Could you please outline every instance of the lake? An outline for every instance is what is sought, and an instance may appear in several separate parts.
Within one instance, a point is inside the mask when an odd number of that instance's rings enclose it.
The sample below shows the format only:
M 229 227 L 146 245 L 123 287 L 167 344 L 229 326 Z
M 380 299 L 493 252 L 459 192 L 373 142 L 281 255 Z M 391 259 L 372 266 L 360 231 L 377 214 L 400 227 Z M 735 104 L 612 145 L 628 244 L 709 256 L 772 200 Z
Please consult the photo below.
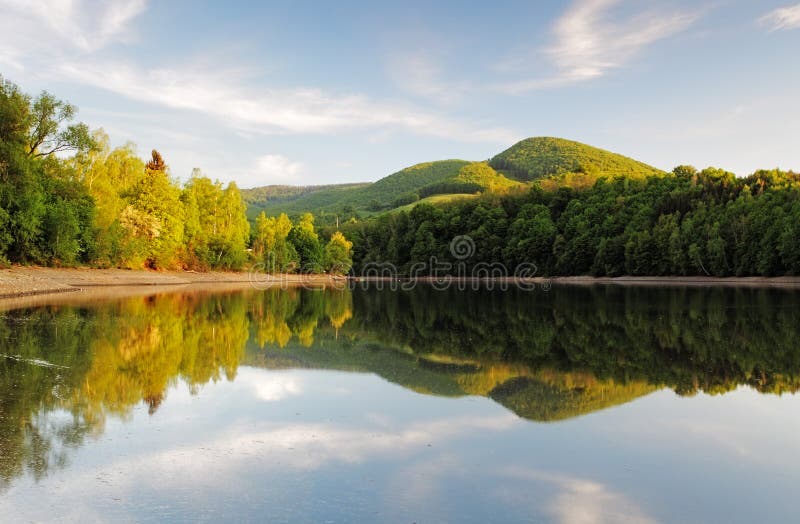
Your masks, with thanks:
M 219 294 L 179 292 L 82 304 L 35 307 L 2 312 L 0 330 L 0 521 L 133 522 L 553 522 L 576 523 L 623 522 L 782 522 L 799 520 L 800 448 L 800 292 L 771 289 L 592 287 L 555 286 L 548 290 L 437 290 L 422 284 L 411 290 L 378 289 L 376 284 L 338 290 L 272 289 Z

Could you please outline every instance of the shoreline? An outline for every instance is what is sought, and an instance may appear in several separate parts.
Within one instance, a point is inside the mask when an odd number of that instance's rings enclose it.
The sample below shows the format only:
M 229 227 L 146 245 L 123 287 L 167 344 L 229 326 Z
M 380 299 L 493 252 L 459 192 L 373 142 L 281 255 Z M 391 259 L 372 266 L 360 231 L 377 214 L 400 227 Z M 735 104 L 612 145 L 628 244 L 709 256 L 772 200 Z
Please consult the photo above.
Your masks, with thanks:
M 246 271 L 234 272 L 213 271 L 207 272 L 77 268 L 57 268 L 15 266 L 0 270 L 0 310 L 12 308 L 70 302 L 87 302 L 182 291 L 201 292 L 228 292 L 263 289 L 277 286 L 296 287 L 304 286 L 319 287 L 341 285 L 341 278 L 324 275 L 281 274 L 277 275 L 252 274 Z
M 207 272 L 77 268 L 56 268 L 15 266 L 0 270 L 0 306 L 7 306 L 14 302 L 46 303 L 56 301 L 114 298 L 167 292 L 180 290 L 225 292 L 251 289 L 256 290 L 279 286 L 294 287 L 307 286 L 318 287 L 342 285 L 343 278 L 324 274 L 316 275 L 283 274 L 277 275 L 253 274 L 247 271 L 233 272 L 213 271 Z M 576 285 L 581 286 L 604 285 L 651 287 L 734 287 L 800 289 L 800 277 L 635 277 L 631 276 L 613 277 L 567 276 L 547 278 L 539 277 L 526 279 L 506 278 L 493 280 L 512 284 L 516 282 L 538 285 Z M 408 277 L 350 277 L 349 282 L 409 281 Z M 486 281 L 489 279 L 452 277 L 452 281 Z M 418 277 L 419 282 L 432 282 L 439 280 L 432 277 Z
M 446 276 L 440 277 L 422 276 L 414 278 L 401 276 L 396 277 L 371 276 L 367 277 L 350 277 L 350 281 L 357 283 L 362 282 L 409 282 L 413 280 L 420 282 L 431 283 L 442 282 L 448 279 L 452 282 L 490 282 L 511 284 L 560 285 L 585 286 L 600 285 L 634 286 L 647 287 L 752 287 L 800 289 L 800 277 L 717 277 L 695 276 L 632 276 L 610 277 L 575 276 L 535 277 L 526 278 L 516 277 L 497 277 L 493 278 L 479 277 L 464 277 Z
M 679 276 L 661 276 L 657 277 L 637 276 L 605 277 L 576 276 L 531 279 L 540 282 L 548 280 L 555 284 L 580 285 L 608 285 L 654 287 L 751 287 L 800 289 L 800 277 L 737 277 Z

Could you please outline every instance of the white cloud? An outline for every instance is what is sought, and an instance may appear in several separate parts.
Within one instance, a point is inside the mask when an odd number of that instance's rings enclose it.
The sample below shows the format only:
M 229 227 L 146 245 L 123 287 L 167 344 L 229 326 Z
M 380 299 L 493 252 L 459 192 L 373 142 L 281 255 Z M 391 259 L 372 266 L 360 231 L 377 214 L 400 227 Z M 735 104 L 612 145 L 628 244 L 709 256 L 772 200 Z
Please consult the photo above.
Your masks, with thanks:
M 292 179 L 297 175 L 303 171 L 304 167 L 302 163 L 291 160 L 283 155 L 275 154 L 262 155 L 257 160 L 257 172 L 260 177 L 283 179 L 283 180 Z
M 206 63 L 200 69 L 181 66 L 149 68 L 116 59 L 100 59 L 98 51 L 111 43 L 129 41 L 132 37 L 132 21 L 147 8 L 146 0 L 107 3 L 93 0 L 48 0 L 30 4 L 24 0 L 0 0 L 3 15 L 0 19 L 0 63 L 21 70 L 25 69 L 46 82 L 64 81 L 98 88 L 135 100 L 179 110 L 186 110 L 212 117 L 237 132 L 248 134 L 283 133 L 327 133 L 345 130 L 401 129 L 419 134 L 469 142 L 509 143 L 518 138 L 517 134 L 501 128 L 487 128 L 481 124 L 434 113 L 400 101 L 378 101 L 358 93 L 332 93 L 310 87 L 276 88 L 253 81 L 259 69 Z
M 759 19 L 760 24 L 769 26 L 771 31 L 788 30 L 800 28 L 800 4 L 789 6 L 776 9 L 768 13 Z
M 403 103 L 376 102 L 361 94 L 332 95 L 319 89 L 309 88 L 280 89 L 247 87 L 249 77 L 241 72 L 220 71 L 210 72 L 211 68 L 200 71 L 173 69 L 140 69 L 115 63 L 68 62 L 61 65 L 58 73 L 62 78 L 114 92 L 132 99 L 179 109 L 197 111 L 216 118 L 234 129 L 255 133 L 325 133 L 342 130 L 394 127 L 403 128 L 416 133 L 464 141 L 507 143 L 517 138 L 516 134 L 501 128 L 485 128 L 461 121 L 425 112 Z
M 169 469 L 182 476 L 191 471 L 201 472 L 217 461 L 216 457 L 223 455 L 229 458 L 224 465 L 218 464 L 215 469 L 219 475 L 229 474 L 234 475 L 241 461 L 252 461 L 256 455 L 281 468 L 311 470 L 335 463 L 361 463 L 386 454 L 414 453 L 432 443 L 442 444 L 451 439 L 461 438 L 474 432 L 503 432 L 521 423 L 515 415 L 505 414 L 486 418 L 454 417 L 411 425 L 400 430 L 376 427 L 368 428 L 352 428 L 323 423 L 285 424 L 266 422 L 254 426 L 232 428 L 199 443 L 200 447 L 192 449 L 167 449 L 151 455 L 137 457 L 134 462 L 145 471 Z
M 206 166 L 204 170 L 213 178 L 219 179 L 223 182 L 235 182 L 239 188 L 249 188 L 275 184 L 304 185 L 308 181 L 300 178 L 308 175 L 308 170 L 305 164 L 291 159 L 281 154 L 268 154 L 262 155 L 241 166 L 233 165 L 213 156 L 201 157 L 194 151 L 187 150 L 184 155 L 187 161 L 193 160 L 195 164 Z
M 141 486 L 158 491 L 160 496 L 175 496 L 178 489 L 186 501 L 186 494 L 200 498 L 209 493 L 219 494 L 238 490 L 244 474 L 253 470 L 263 477 L 272 473 L 275 479 L 297 479 L 290 474 L 297 471 L 304 472 L 341 464 L 357 464 L 390 456 L 415 456 L 428 451 L 429 443 L 447 450 L 449 441 L 467 437 L 476 433 L 502 432 L 524 423 L 513 414 L 488 417 L 452 417 L 404 426 L 398 430 L 371 426 L 353 427 L 327 423 L 284 423 L 266 420 L 256 421 L 199 432 L 166 436 L 158 449 L 152 450 L 146 446 L 136 449 L 134 454 L 120 453 L 118 443 L 111 453 L 101 451 L 81 467 L 70 469 L 35 485 L 43 493 L 58 491 L 60 499 L 69 503 L 59 505 L 56 513 L 69 521 L 93 520 L 94 515 L 86 497 L 74 496 L 91 485 L 95 499 L 133 501 L 142 498 Z M 43 505 L 31 505 L 28 497 L 13 494 L 3 499 L 4 514 L 11 514 L 21 521 L 53 520 L 53 508 Z M 115 509 L 117 517 L 124 519 L 130 507 L 122 501 Z M 28 494 L 32 491 L 18 490 L 17 494 Z
M 655 523 L 655 520 L 649 517 L 639 510 L 632 502 L 622 495 L 609 489 L 601 483 L 584 479 L 577 479 L 565 478 L 558 481 L 562 491 L 551 503 L 550 510 L 559 521 L 568 524 L 592 524 L 611 523 L 648 524 Z
M 295 376 L 291 374 L 274 373 L 268 374 L 251 374 L 249 373 L 241 377 L 239 381 L 251 387 L 256 397 L 260 400 L 267 402 L 273 402 L 282 400 L 289 397 L 302 394 L 303 390 L 303 386 L 300 380 Z
M 3 12 L 3 35 L 14 35 L 14 38 L 4 38 L 3 48 L 10 47 L 15 43 L 21 48 L 20 36 L 27 46 L 38 40 L 40 44 L 57 39 L 61 45 L 67 45 L 86 52 L 95 51 L 115 41 L 126 41 L 130 38 L 129 23 L 143 12 L 147 6 L 147 0 L 98 1 L 100 0 L 40 0 L 33 2 L 25 0 L 0 0 L 0 8 Z
M 498 90 L 509 92 L 522 92 L 533 89 L 558 86 L 597 78 L 625 65 L 638 55 L 647 46 L 683 31 L 699 18 L 700 11 L 666 11 L 659 9 L 651 9 L 622 15 L 615 9 L 637 5 L 629 0 L 577 0 L 556 22 L 553 28 L 554 42 L 543 51 L 556 68 L 556 74 L 550 77 L 534 78 L 497 85 Z
M 557 522 L 568 524 L 601 524 L 605 523 L 646 524 L 653 524 L 657 521 L 649 516 L 624 494 L 619 492 L 600 482 L 594 480 L 563 474 L 518 467 L 511 467 L 500 473 L 513 479 L 542 482 L 551 486 L 556 490 L 555 496 L 550 499 L 547 509 Z M 523 484 L 526 493 L 515 493 L 516 489 L 512 486 L 499 496 L 519 502 L 531 501 L 530 484 Z
M 362 463 L 390 453 L 394 455 L 417 453 L 432 443 L 443 446 L 450 440 L 462 438 L 476 432 L 503 432 L 520 424 L 518 417 L 508 414 L 484 418 L 454 417 L 411 425 L 400 430 L 379 427 L 361 428 L 341 426 L 327 423 L 293 424 L 266 422 L 228 428 L 210 437 L 205 436 L 192 443 L 185 443 L 150 453 L 146 452 L 134 458 L 123 458 L 105 467 L 109 471 L 128 471 L 127 477 L 132 480 L 139 474 L 147 476 L 158 470 L 160 480 L 167 484 L 177 478 L 182 482 L 203 481 L 203 472 L 213 468 L 217 479 L 236 476 L 244 463 L 263 462 L 261 467 L 278 471 L 288 468 L 296 470 L 313 470 L 334 464 Z

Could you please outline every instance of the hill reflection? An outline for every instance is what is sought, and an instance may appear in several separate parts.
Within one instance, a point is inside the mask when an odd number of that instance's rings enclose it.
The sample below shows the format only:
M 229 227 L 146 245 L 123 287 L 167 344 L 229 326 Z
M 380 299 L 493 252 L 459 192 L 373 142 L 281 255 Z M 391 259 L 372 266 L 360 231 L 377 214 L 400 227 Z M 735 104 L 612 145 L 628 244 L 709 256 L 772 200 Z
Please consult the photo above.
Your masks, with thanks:
M 665 387 L 683 395 L 724 393 L 745 384 L 763 393 L 796 393 L 800 384 L 800 354 L 794 349 L 799 333 L 800 294 L 773 290 L 729 289 L 556 288 L 548 293 L 437 291 L 423 286 L 411 292 L 368 290 L 273 290 L 226 294 L 166 294 L 87 306 L 54 306 L 5 312 L 0 325 L 0 491 L 25 471 L 38 479 L 66 463 L 69 450 L 102 433 L 108 416 L 125 419 L 142 402 L 154 414 L 179 380 L 196 390 L 213 381 L 234 380 L 241 365 L 271 369 L 310 368 L 372 373 L 419 393 L 444 396 L 487 396 L 524 418 L 543 422 L 563 420 L 624 403 Z

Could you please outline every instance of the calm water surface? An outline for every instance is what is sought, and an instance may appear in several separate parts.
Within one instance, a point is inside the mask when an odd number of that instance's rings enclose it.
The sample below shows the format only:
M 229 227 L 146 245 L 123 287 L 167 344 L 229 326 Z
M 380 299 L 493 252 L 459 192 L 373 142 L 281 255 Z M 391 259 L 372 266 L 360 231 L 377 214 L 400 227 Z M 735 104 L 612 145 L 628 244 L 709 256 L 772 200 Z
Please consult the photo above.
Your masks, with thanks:
M 556 287 L 550 291 L 437 291 L 422 287 L 411 292 L 380 290 L 269 290 L 220 295 L 180 293 L 84 305 L 31 308 L 0 313 L 0 521 L 233 522 L 675 522 L 795 522 L 800 520 L 800 397 L 800 293 L 774 290 L 595 288 Z

